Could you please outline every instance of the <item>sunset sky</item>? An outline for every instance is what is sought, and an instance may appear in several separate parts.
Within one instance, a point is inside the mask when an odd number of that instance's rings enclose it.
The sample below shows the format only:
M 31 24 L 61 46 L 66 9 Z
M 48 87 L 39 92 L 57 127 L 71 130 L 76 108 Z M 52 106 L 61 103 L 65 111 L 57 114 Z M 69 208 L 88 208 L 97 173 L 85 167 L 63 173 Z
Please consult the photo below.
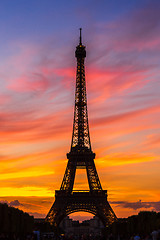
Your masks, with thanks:
M 108 190 L 108 200 L 118 217 L 126 217 L 144 210 L 160 211 L 160 1 L 156 0 L 98 0 L 83 0 L 79 1 L 71 0 L 61 0 L 57 1 L 47 0 L 5 0 L 0 2 L 0 141 L 0 201 L 19 208 L 32 214 L 36 217 L 45 217 L 54 201 L 54 192 L 60 188 L 67 162 L 66 153 L 70 150 L 73 120 L 76 67 L 75 49 L 79 39 L 79 28 L 82 27 L 83 42 L 86 46 L 87 54 L 85 63 L 86 69 L 87 92 L 89 121 L 92 149 L 96 154 L 95 163 L 103 189 Z M 85 170 L 77 170 L 74 189 L 88 189 L 88 185 Z M 78 212 L 77 219 L 88 215 Z

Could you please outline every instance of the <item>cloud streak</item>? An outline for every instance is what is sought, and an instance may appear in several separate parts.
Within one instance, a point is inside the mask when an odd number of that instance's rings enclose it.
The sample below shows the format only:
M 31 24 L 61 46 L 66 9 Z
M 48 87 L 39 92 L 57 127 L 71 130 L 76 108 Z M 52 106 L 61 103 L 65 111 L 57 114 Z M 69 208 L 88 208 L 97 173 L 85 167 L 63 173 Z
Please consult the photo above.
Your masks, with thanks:
M 136 202 L 119 201 L 115 201 L 111 202 L 111 204 L 125 208 L 133 209 L 134 210 L 138 210 L 136 209 L 140 210 L 145 208 L 146 209 L 154 211 L 160 211 L 160 201 L 154 202 L 143 202 L 140 200 Z

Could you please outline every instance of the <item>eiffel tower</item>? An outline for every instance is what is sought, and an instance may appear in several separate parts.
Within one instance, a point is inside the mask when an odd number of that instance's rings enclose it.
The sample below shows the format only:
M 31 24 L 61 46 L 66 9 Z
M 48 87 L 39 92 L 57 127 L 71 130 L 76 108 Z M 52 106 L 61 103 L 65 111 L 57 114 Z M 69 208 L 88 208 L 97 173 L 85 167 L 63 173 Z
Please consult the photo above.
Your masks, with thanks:
M 88 119 L 86 91 L 85 70 L 84 62 L 86 55 L 85 47 L 82 43 L 81 30 L 80 28 L 80 37 L 78 46 L 76 47 L 75 56 L 77 59 L 76 88 L 75 95 L 75 101 L 74 118 L 72 139 L 70 152 L 67 155 L 68 162 L 62 183 L 60 189 L 55 191 L 55 201 L 46 217 L 46 221 L 57 227 L 64 217 L 74 212 L 84 211 L 91 213 L 99 218 L 103 223 L 105 227 L 112 223 L 117 219 L 115 214 L 112 209 L 107 200 L 107 190 L 103 190 L 97 173 L 94 161 L 95 157 L 95 153 L 92 152 L 89 131 Z M 85 168 L 87 175 L 89 187 L 89 191 L 85 190 L 81 191 L 73 191 L 73 188 L 76 171 L 77 168 Z

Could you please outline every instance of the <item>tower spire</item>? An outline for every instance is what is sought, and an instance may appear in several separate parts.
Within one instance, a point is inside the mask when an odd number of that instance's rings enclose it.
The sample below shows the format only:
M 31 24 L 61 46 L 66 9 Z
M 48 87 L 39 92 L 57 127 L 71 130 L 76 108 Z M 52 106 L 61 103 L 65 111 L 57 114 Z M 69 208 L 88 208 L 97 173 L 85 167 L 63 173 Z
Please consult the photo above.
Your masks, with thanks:
M 80 29 L 80 40 L 79 44 L 76 48 L 75 55 L 77 59 L 77 66 L 76 81 L 75 102 L 74 117 L 73 130 L 71 147 L 71 151 L 84 151 L 84 148 L 87 152 L 87 150 L 91 151 L 91 147 L 89 131 L 88 118 L 87 103 L 86 88 L 85 71 L 85 67 L 84 63 L 86 55 L 86 52 L 85 47 L 82 43 L 81 28 Z
M 80 30 L 80 40 L 79 44 L 82 45 L 82 38 L 81 34 L 82 28 L 78 29 Z

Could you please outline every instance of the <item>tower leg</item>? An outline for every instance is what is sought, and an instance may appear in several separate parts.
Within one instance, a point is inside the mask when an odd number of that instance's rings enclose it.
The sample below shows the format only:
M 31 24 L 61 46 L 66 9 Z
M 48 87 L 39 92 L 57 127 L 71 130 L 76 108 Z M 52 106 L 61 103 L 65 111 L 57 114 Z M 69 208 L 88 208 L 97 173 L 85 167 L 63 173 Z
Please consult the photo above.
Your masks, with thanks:
M 62 190 L 64 190 L 69 193 L 73 192 L 72 191 L 75 177 L 76 169 L 76 165 L 77 163 L 75 159 L 74 160 L 70 159 L 69 158 L 66 170 L 64 176 L 61 186 L 60 190 L 64 191 Z
M 94 160 L 92 159 L 88 160 L 90 161 L 86 161 L 86 167 L 87 175 L 89 186 L 91 191 L 98 190 L 102 190 L 101 184 L 98 176 L 94 162 Z

